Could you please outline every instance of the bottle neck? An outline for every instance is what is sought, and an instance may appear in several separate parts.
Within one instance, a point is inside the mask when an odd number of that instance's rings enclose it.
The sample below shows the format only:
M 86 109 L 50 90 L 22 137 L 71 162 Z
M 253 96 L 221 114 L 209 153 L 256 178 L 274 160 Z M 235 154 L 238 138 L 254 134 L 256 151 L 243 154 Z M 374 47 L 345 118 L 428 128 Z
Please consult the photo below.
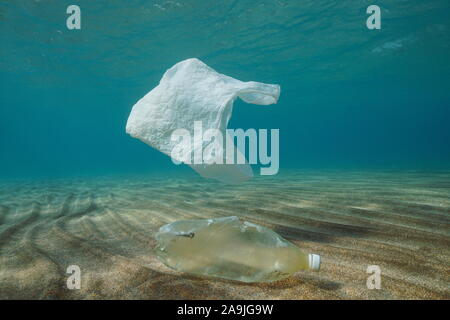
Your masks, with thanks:
M 308 261 L 309 269 L 314 270 L 316 271 L 320 269 L 321 261 L 321 259 L 319 255 L 315 254 L 309 254 L 308 257 Z

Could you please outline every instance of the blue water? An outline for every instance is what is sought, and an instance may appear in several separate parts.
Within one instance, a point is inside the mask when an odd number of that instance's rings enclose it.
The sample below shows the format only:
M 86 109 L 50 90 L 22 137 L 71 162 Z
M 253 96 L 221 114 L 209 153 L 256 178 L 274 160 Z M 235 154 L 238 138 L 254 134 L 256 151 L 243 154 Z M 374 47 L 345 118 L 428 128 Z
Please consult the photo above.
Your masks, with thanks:
M 158 172 L 166 170 L 185 172 L 187 168 L 174 166 L 169 158 L 125 133 L 126 120 L 133 104 L 156 85 L 165 70 L 183 59 L 197 57 L 217 71 L 241 80 L 281 84 L 281 96 L 278 105 L 254 106 L 237 100 L 229 128 L 280 128 L 280 172 L 289 168 L 306 168 L 449 169 L 450 163 L 450 1 L 349 1 L 293 1 L 281 0 L 259 1 L 65 1 L 0 1 L 0 177 L 62 176 Z M 382 12 L 382 30 L 367 30 L 365 23 L 368 16 L 365 11 L 370 4 L 380 5 Z M 72 3 L 81 7 L 82 30 L 66 29 L 66 9 Z

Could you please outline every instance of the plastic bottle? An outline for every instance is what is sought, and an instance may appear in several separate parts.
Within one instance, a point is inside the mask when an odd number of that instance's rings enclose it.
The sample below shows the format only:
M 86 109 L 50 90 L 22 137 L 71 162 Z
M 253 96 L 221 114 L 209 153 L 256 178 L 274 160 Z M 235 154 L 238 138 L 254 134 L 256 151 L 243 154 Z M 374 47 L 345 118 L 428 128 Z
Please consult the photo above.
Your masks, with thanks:
M 158 244 L 156 250 L 159 259 L 168 266 L 176 270 L 192 274 L 211 277 L 217 277 L 246 282 L 263 282 L 279 280 L 301 270 L 320 270 L 320 256 L 315 254 L 307 254 L 302 251 L 294 244 L 286 240 L 270 229 L 244 221 L 234 216 L 224 218 L 178 221 L 161 227 L 156 237 Z

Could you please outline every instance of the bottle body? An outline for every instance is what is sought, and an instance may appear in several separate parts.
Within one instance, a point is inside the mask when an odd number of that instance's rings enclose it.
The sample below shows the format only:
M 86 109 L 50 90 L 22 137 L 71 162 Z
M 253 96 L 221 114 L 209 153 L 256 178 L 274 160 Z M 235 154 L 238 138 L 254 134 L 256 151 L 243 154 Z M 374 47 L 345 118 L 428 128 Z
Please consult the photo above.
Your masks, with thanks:
M 158 243 L 157 254 L 160 260 L 170 267 L 176 270 L 202 276 L 217 277 L 246 282 L 264 282 L 282 279 L 300 270 L 311 269 L 311 256 L 303 252 L 296 246 L 271 230 L 261 226 L 240 220 L 236 216 L 216 219 L 179 221 L 162 227 L 157 236 Z

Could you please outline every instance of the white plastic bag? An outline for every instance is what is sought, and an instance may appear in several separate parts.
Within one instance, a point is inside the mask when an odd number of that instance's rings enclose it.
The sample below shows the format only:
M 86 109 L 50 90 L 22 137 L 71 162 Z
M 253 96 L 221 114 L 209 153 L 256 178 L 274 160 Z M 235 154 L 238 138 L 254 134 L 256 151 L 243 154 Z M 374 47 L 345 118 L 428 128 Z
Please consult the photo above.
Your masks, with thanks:
M 243 82 L 217 72 L 199 60 L 192 58 L 178 63 L 165 72 L 158 86 L 148 93 L 134 105 L 128 119 L 126 129 L 127 133 L 179 161 L 185 160 L 187 155 L 174 156 L 172 150 L 179 142 L 171 140 L 171 134 L 178 129 L 185 129 L 194 135 L 194 121 L 200 121 L 204 129 L 217 129 L 223 134 L 224 140 L 229 138 L 226 133 L 227 124 L 231 116 L 234 100 L 238 97 L 248 103 L 265 105 L 277 103 L 281 88 L 277 85 L 254 82 Z M 224 182 L 237 182 L 247 180 L 253 176 L 252 170 L 249 164 L 211 164 L 190 162 L 190 166 L 204 177 L 217 179 Z M 196 140 L 189 146 L 191 155 L 196 149 L 202 149 L 206 146 L 204 141 Z M 241 152 L 235 148 L 235 154 Z

